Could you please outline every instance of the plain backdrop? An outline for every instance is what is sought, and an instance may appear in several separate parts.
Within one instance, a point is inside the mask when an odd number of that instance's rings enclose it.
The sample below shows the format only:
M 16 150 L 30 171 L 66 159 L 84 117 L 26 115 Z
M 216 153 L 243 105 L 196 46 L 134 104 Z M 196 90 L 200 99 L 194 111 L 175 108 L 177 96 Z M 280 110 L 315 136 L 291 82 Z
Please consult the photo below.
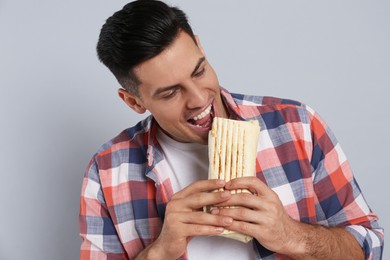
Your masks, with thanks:
M 29 259 L 77 259 L 79 255 L 78 215 L 81 184 L 84 171 L 89 160 L 99 147 L 122 130 L 133 125 L 144 116 L 136 115 L 117 96 L 118 85 L 111 73 L 96 59 L 95 46 L 101 26 L 113 12 L 122 8 L 126 1 L 77 0 L 0 0 L 0 132 L 1 136 L 0 157 L 0 224 L 0 259 L 8 260 Z M 221 85 L 233 92 L 282 97 L 302 101 L 318 111 L 334 131 L 350 161 L 356 177 L 371 208 L 377 213 L 384 228 L 390 228 L 389 186 L 389 123 L 390 113 L 388 104 L 390 83 L 390 2 L 385 0 L 317 1 L 310 0 L 284 1 L 243 0 L 239 1 L 220 0 L 205 1 L 176 0 L 171 2 L 186 11 L 194 30 L 199 36 L 210 62 L 217 72 Z M 390 251 L 387 247 L 383 259 L 390 259 Z

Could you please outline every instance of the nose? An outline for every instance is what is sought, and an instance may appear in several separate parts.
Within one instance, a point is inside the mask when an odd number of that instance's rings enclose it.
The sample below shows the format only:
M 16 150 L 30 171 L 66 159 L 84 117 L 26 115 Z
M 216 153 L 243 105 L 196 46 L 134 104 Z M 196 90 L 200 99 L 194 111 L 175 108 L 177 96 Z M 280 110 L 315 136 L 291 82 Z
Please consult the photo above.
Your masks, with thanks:
M 203 88 L 193 83 L 191 83 L 187 88 L 186 93 L 187 91 L 187 97 L 186 95 L 187 100 L 186 104 L 188 109 L 194 109 L 198 108 L 203 107 L 207 104 L 208 100 L 208 95 L 207 91 Z

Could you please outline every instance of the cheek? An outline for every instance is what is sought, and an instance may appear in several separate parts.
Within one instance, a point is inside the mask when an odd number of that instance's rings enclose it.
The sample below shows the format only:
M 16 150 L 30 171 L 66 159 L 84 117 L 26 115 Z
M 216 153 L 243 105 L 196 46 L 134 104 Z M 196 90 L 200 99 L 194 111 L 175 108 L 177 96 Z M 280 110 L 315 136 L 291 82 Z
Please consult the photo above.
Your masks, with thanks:
M 208 83 L 209 84 L 216 87 L 219 87 L 219 84 L 217 76 L 215 72 L 212 68 L 210 68 L 210 72 L 208 73 L 210 73 L 207 79 Z
M 164 106 L 157 110 L 159 111 L 154 111 L 154 113 L 151 111 L 158 123 L 165 126 L 172 127 L 176 125 L 180 120 L 181 116 L 180 110 L 176 107 L 168 106 Z

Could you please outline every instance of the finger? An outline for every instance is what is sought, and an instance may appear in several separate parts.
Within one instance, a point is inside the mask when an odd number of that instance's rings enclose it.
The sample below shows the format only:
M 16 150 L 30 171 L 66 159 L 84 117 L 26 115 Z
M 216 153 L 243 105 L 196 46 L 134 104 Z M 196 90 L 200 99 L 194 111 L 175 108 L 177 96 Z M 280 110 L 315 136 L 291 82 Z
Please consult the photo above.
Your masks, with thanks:
M 254 211 L 254 210 L 242 207 L 237 207 L 235 208 L 223 208 L 215 209 L 211 211 L 211 214 L 226 216 L 230 217 L 236 221 L 243 221 L 247 222 L 258 223 L 256 224 L 262 223 L 262 215 L 259 215 L 258 212 Z
M 261 197 L 248 193 L 237 193 L 239 194 L 235 194 L 231 195 L 231 198 L 218 204 L 215 204 L 216 207 L 238 206 L 254 209 L 258 210 L 262 210 L 266 208 L 268 204 L 268 200 L 263 197 Z
M 187 237 L 202 236 L 211 236 L 220 234 L 226 229 L 223 227 L 213 226 L 201 225 L 195 224 L 191 224 L 193 225 L 187 225 L 186 228 L 186 235 Z
M 224 227 L 230 226 L 233 221 L 231 217 L 219 215 L 212 215 L 207 213 L 201 212 L 186 212 L 184 213 L 172 213 L 166 216 L 165 223 L 167 225 L 174 226 L 177 232 L 176 236 L 188 237 L 192 236 L 207 235 L 214 235 L 223 232 Z
M 230 226 L 232 224 L 233 220 L 234 219 L 229 216 L 211 214 L 203 212 L 185 212 L 183 213 L 176 213 L 169 217 L 174 218 L 176 219 L 174 220 L 187 224 L 195 224 L 206 225 L 224 227 Z
M 232 195 L 229 191 L 223 191 L 219 192 L 201 192 L 194 194 L 192 194 L 184 198 L 171 201 L 168 205 L 170 206 L 170 210 L 177 211 L 192 211 L 197 210 L 205 206 L 207 206 L 219 204 L 230 199 Z
M 226 183 L 225 188 L 225 189 L 229 190 L 242 189 L 247 189 L 254 193 L 258 195 L 268 195 L 273 193 L 273 191 L 265 184 L 259 179 L 256 177 L 243 177 L 241 178 L 237 178 L 233 179 Z
M 216 190 L 223 187 L 227 183 L 223 180 L 218 179 L 214 179 L 212 180 L 203 180 L 197 181 L 189 185 L 180 191 L 174 194 L 175 195 L 171 198 L 173 199 L 177 199 L 184 198 L 192 194 L 202 192 L 206 192 Z
M 205 225 L 199 224 L 195 224 L 177 223 L 175 226 L 175 230 L 173 234 L 170 235 L 174 237 L 175 238 L 184 237 L 188 239 L 195 236 L 208 236 L 217 235 L 221 233 L 225 230 L 225 228 L 221 226 Z
M 234 231 L 236 231 L 250 236 L 254 237 L 257 235 L 258 231 L 258 226 L 255 224 L 243 221 L 233 221 L 233 223 L 229 226 L 229 230 Z

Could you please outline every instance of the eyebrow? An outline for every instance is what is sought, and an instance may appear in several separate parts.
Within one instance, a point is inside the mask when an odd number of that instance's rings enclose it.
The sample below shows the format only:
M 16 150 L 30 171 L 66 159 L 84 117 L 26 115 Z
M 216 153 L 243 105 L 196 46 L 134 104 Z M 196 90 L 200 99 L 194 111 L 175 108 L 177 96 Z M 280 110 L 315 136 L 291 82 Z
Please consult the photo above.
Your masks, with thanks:
M 178 84 L 173 85 L 164 87 L 158 88 L 153 95 L 155 97 L 162 93 L 166 91 L 168 91 L 177 87 L 178 87 Z M 191 72 L 191 77 L 194 77 L 198 70 L 201 65 L 203 64 L 206 59 L 205 57 L 200 57 L 198 61 L 192 73 Z
M 191 77 L 194 77 L 197 72 L 199 68 L 206 59 L 205 57 L 201 57 L 198 61 L 198 62 L 193 71 L 191 74 Z

